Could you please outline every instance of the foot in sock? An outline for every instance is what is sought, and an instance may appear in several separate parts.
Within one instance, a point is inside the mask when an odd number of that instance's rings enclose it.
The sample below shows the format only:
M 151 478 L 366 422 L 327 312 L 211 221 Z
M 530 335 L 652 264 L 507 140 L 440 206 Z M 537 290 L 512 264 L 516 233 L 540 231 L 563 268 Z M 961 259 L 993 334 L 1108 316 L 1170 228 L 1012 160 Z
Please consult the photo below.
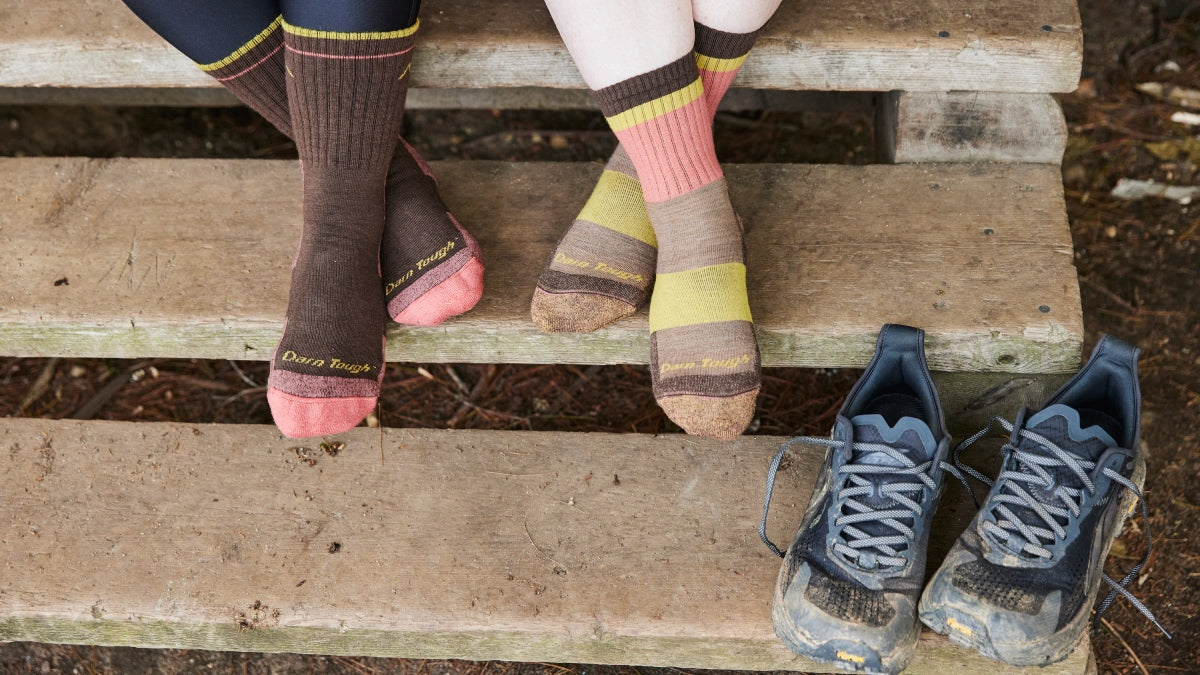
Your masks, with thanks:
M 401 139 L 387 175 L 387 216 L 381 253 L 381 267 L 385 274 L 385 295 L 389 314 L 398 324 L 432 326 L 472 308 L 481 299 L 483 288 L 483 264 L 478 244 L 444 205 L 438 193 L 436 181 L 429 167 L 415 150 Z
M 413 148 L 401 140 L 396 146 L 388 169 L 386 187 L 387 205 L 380 261 L 389 315 L 400 324 L 430 326 L 471 309 L 482 295 L 483 267 L 478 245 L 443 204 L 430 168 Z M 277 19 L 227 58 L 200 67 L 288 136 L 293 137 L 292 120 L 287 95 L 281 20 Z
M 303 235 L 293 274 L 285 329 L 272 361 L 267 397 L 277 426 L 288 436 L 299 437 L 337 433 L 355 426 L 375 407 L 384 365 L 383 351 L 386 316 L 379 267 L 380 246 L 383 235 L 387 170 L 398 138 L 402 105 L 416 26 L 388 33 L 338 33 L 294 27 L 284 22 L 287 92 L 294 136 L 303 166 Z
M 655 284 L 650 305 L 651 373 L 656 400 L 669 417 L 689 433 L 726 439 L 738 436 L 751 421 L 760 382 L 760 361 L 748 302 L 741 225 L 733 210 L 712 144 L 711 121 L 694 58 L 689 54 L 665 66 L 594 92 L 598 104 L 635 165 L 658 244 Z
M 619 146 L 607 164 L 588 202 L 558 243 L 550 261 L 539 277 L 531 308 L 534 322 L 545 332 L 590 332 L 634 313 L 649 297 L 656 265 L 657 243 L 634 166 L 624 148 Z M 759 33 L 728 33 L 696 23 L 694 57 L 698 67 L 710 120 Z

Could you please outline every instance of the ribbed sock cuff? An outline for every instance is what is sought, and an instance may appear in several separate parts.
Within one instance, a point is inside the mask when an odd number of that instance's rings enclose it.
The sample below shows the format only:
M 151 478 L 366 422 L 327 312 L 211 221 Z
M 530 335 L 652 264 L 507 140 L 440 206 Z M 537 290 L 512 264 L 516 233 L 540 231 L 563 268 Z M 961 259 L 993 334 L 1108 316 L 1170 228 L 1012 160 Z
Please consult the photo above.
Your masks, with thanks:
M 282 52 L 284 44 L 284 34 L 281 28 L 281 18 L 276 18 L 273 22 L 236 50 L 221 60 L 207 64 L 197 64 L 200 69 L 216 79 L 240 100 L 256 111 L 287 136 L 293 135 L 286 90 L 286 84 Z
M 695 23 L 695 45 L 694 50 L 697 55 L 719 60 L 736 59 L 744 57 L 749 53 L 761 32 L 761 29 L 748 33 L 731 33 L 708 27 L 699 23 Z
M 687 54 L 664 66 L 592 92 L 601 112 L 607 117 L 613 117 L 625 111 L 658 99 L 685 88 L 697 80 L 699 75 L 693 54 Z

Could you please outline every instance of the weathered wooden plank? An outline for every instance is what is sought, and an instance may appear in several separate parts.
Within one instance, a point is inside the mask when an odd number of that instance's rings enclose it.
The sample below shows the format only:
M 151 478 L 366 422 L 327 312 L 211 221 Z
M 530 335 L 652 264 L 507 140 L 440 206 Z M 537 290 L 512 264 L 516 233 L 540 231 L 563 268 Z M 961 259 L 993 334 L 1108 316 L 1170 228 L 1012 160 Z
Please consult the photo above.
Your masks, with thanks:
M 1066 147 L 1067 129 L 1061 106 L 1053 96 L 1045 94 L 1008 94 L 973 92 L 890 92 L 882 95 L 883 101 L 877 108 L 877 135 L 881 160 L 898 163 L 923 162 L 973 162 L 986 161 L 1060 164 Z
M 765 31 L 739 78 L 740 85 L 755 88 L 880 91 L 945 91 L 961 89 L 1020 92 L 1058 92 L 1074 90 L 1082 67 L 1082 34 L 1075 0 L 1016 0 L 1004 3 L 980 3 L 973 0 L 887 0 L 815 0 L 785 3 Z M 44 2 L 12 2 L 0 7 L 0 87 L 216 87 L 214 83 L 144 26 L 121 4 L 110 0 L 48 0 Z M 524 87 L 582 88 L 582 83 L 541 0 L 496 0 L 485 13 L 469 0 L 430 0 L 423 9 L 421 44 L 413 60 L 414 87 Z
M 765 366 L 864 366 L 880 324 L 891 321 L 921 326 L 928 332 L 929 361 L 935 370 L 1052 373 L 1077 369 L 1083 325 L 1059 173 L 1053 165 L 938 165 L 883 166 L 744 165 L 727 167 L 733 200 L 748 226 L 750 296 Z M 0 298 L 0 349 L 13 356 L 173 357 L 267 359 L 282 328 L 290 266 L 300 222 L 296 163 L 252 160 L 119 160 L 0 158 L 0 253 L 10 267 Z M 473 311 L 433 328 L 397 328 L 391 332 L 387 357 L 405 361 L 617 363 L 647 363 L 649 351 L 645 312 L 591 334 L 541 334 L 528 317 L 536 277 L 559 236 L 588 196 L 601 166 L 563 163 L 435 162 L 446 201 L 481 242 L 487 264 L 485 297 Z
M 359 429 L 342 436 L 346 447 L 334 458 L 314 448 L 311 467 L 271 426 L 0 420 L 0 496 L 6 512 L 0 528 L 0 640 L 332 654 L 628 664 L 737 669 L 820 669 L 788 652 L 773 634 L 768 613 L 779 562 L 758 540 L 756 532 L 766 466 L 782 438 L 752 437 L 724 443 L 681 436 Z M 789 541 L 805 506 L 822 453 L 800 447 L 780 476 L 768 532 L 776 541 Z M 1001 666 L 926 632 L 910 672 L 1007 672 Z M 943 507 L 934 530 L 949 542 L 970 516 L 969 510 Z M 1089 652 L 1086 641 L 1066 662 L 1029 673 L 1082 672 Z M 945 499 L 963 505 L 961 491 L 951 487 Z

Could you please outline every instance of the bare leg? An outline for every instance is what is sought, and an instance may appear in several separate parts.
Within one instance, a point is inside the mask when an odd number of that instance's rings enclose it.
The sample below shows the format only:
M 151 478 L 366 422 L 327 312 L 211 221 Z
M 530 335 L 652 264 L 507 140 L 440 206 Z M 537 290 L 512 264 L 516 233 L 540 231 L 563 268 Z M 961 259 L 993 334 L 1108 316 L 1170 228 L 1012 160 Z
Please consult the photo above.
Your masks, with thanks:
M 782 0 L 744 0 L 733 2 L 726 0 L 692 0 L 693 14 L 696 22 L 717 30 L 733 33 L 750 33 L 758 30 L 770 19 L 780 4 Z
M 688 0 L 604 0 L 600 2 L 580 2 L 576 0 L 547 0 L 546 4 L 565 43 L 590 89 L 600 89 L 675 61 L 692 50 L 694 39 L 692 7 Z

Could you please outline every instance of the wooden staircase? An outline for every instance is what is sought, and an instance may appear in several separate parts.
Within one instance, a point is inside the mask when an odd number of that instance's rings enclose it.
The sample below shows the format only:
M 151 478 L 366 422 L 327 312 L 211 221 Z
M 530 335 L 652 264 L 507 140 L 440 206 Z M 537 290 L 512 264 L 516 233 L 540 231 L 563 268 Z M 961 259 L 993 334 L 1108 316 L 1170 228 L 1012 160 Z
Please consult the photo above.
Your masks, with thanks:
M 285 440 L 273 427 L 0 419 L 0 640 L 362 655 L 661 665 L 695 668 L 821 670 L 787 651 L 772 635 L 768 610 L 778 563 L 755 534 L 767 462 L 784 438 L 746 436 L 730 444 L 669 435 L 356 429 L 336 457 L 320 453 L 318 441 Z M 1043 393 L 1079 364 L 1082 318 L 1058 163 L 1067 133 L 1054 93 L 1075 88 L 1082 56 L 1079 16 L 1073 0 L 983 6 L 963 0 L 923 0 L 919 3 L 814 0 L 784 3 L 738 77 L 742 100 L 771 106 L 795 90 L 857 92 L 876 107 L 881 165 L 747 165 L 726 167 L 734 203 L 747 225 L 751 301 L 765 366 L 862 367 L 870 357 L 876 330 L 887 321 L 922 326 L 950 420 L 960 432 Z M 300 224 L 297 165 L 283 161 L 0 158 L 0 255 L 10 264 L 0 291 L 0 353 L 13 356 L 267 358 L 281 330 L 289 263 Z M 488 292 L 474 311 L 434 328 L 393 328 L 388 358 L 406 361 L 522 363 L 646 363 L 649 351 L 645 312 L 591 335 L 545 335 L 527 317 L 535 275 L 590 191 L 599 165 L 448 161 L 433 163 L 446 201 L 484 247 Z M 71 99 L 222 102 L 220 89 L 113 0 L 49 1 L 0 8 L 0 102 Z M 465 0 L 427 0 L 415 66 L 413 101 L 430 105 L 579 105 L 581 81 L 539 0 L 500 0 L 484 16 Z M 790 542 L 822 456 L 803 448 L 783 473 L 769 530 L 775 541 Z M 911 671 L 1004 669 L 927 632 Z M 972 514 L 959 490 L 949 489 L 930 556 L 936 562 Z M 1087 638 L 1068 660 L 1038 672 L 1084 672 L 1091 658 Z

